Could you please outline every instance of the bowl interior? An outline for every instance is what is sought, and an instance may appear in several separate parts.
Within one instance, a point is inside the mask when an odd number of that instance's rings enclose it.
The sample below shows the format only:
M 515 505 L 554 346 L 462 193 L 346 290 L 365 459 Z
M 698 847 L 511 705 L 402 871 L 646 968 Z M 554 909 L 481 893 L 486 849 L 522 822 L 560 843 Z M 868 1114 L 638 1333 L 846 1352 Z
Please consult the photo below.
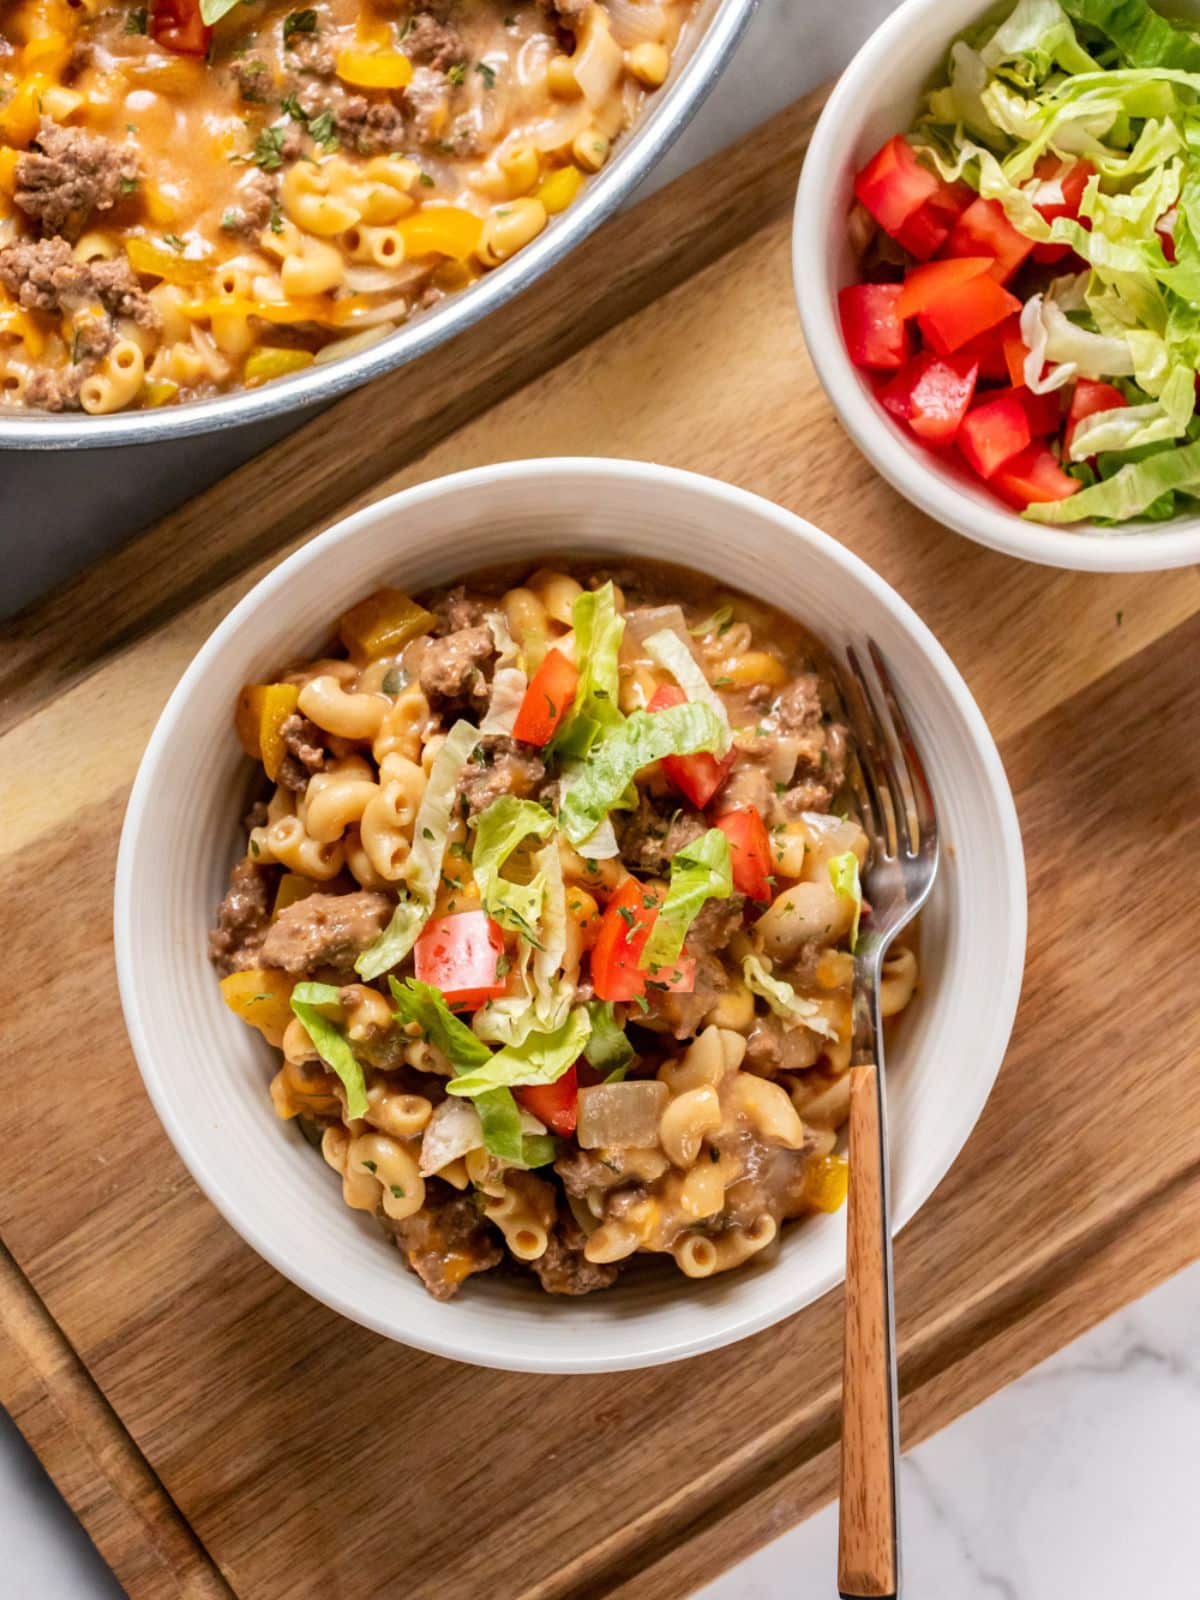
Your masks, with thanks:
M 896 1224 L 906 1221 L 947 1170 L 975 1122 L 1000 1064 L 1015 1008 L 1024 950 L 1024 878 L 1015 814 L 999 758 L 969 693 L 935 640 L 895 593 L 844 548 L 784 511 L 743 492 L 686 474 L 627 463 L 564 461 L 514 464 L 440 480 L 368 509 L 310 544 L 264 580 L 219 627 L 183 678 L 151 740 L 129 804 L 117 879 L 116 942 L 122 997 L 135 1052 L 161 1118 L 193 1174 L 232 1224 L 283 1273 L 340 1311 L 392 1337 L 462 1360 L 532 1370 L 600 1370 L 669 1360 L 731 1341 L 799 1308 L 839 1281 L 845 1220 L 827 1216 L 787 1228 L 778 1261 L 698 1284 L 663 1270 L 583 1301 L 552 1300 L 514 1283 L 474 1281 L 449 1305 L 432 1303 L 373 1223 L 343 1206 L 336 1179 L 293 1126 L 276 1120 L 266 1092 L 274 1054 L 225 1009 L 206 957 L 206 932 L 236 853 L 248 770 L 231 730 L 231 709 L 240 684 L 321 645 L 340 610 L 385 580 L 418 589 L 488 563 L 569 553 L 577 559 L 641 555 L 679 562 L 760 595 L 803 619 L 834 646 L 871 633 L 894 668 L 929 767 L 948 849 L 923 929 L 924 992 L 898 1034 L 889 1068 Z
M 962 30 L 992 14 L 1004 15 L 1012 4 L 981 4 L 976 0 L 906 0 L 861 48 L 832 92 L 807 153 L 798 195 L 793 240 L 794 277 L 806 340 L 822 383 L 855 442 L 890 482 L 929 515 L 981 543 L 1045 564 L 1099 571 L 1155 570 L 1200 560 L 1200 517 L 1180 517 L 1170 524 L 1136 525 L 1125 531 L 1085 523 L 1069 528 L 1050 528 L 1027 522 L 996 499 L 953 451 L 935 455 L 880 406 L 864 374 L 850 362 L 843 344 L 836 308 L 836 291 L 860 278 L 845 222 L 853 201 L 853 175 L 886 139 L 911 127 L 926 89 L 941 78 L 950 44 Z M 1200 11 L 1200 0 L 1191 0 L 1172 14 Z

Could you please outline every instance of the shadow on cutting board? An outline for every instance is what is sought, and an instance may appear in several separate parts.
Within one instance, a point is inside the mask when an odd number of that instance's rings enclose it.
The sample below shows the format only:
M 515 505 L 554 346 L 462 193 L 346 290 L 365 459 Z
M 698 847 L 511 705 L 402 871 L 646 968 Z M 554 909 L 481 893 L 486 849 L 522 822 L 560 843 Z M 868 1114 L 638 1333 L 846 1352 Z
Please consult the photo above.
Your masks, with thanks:
M 95 562 L 154 521 L 297 428 L 317 413 L 315 408 L 258 424 L 184 440 L 110 450 L 46 451 L 0 450 L 0 620 L 7 618 L 90 563 Z

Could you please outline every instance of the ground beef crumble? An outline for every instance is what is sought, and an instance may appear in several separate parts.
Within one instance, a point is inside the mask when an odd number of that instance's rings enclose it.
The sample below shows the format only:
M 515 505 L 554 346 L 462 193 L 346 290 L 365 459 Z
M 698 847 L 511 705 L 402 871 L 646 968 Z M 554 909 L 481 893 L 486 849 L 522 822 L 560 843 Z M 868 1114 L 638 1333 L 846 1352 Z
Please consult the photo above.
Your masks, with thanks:
M 591 1263 L 584 1254 L 586 1239 L 582 1229 L 568 1207 L 560 1205 L 556 1222 L 549 1235 L 546 1251 L 530 1263 L 540 1282 L 543 1290 L 552 1294 L 578 1296 L 611 1287 L 620 1272 L 617 1264 Z
M 411 1270 L 420 1278 L 427 1291 L 439 1302 L 452 1299 L 468 1276 L 494 1268 L 504 1256 L 503 1247 L 468 1195 L 459 1195 L 436 1179 L 428 1181 L 424 1208 L 408 1218 L 391 1224 L 397 1245 Z
M 533 796 L 546 777 L 545 764 L 534 748 L 504 736 L 487 735 L 480 742 L 479 749 L 485 758 L 482 764 L 475 761 L 468 762 L 459 781 L 458 792 L 465 802 L 466 815 L 475 815 L 484 810 L 500 795 L 511 794 L 523 799 Z
M 16 158 L 14 202 L 26 215 L 38 221 L 45 235 L 77 234 L 95 211 L 110 210 L 123 193 L 137 184 L 140 173 L 136 152 L 131 146 L 114 144 L 105 138 L 76 127 L 62 127 L 44 116 L 32 147 Z
M 262 966 L 279 968 L 296 976 L 324 966 L 348 971 L 356 957 L 379 935 L 390 918 L 395 903 L 389 896 L 374 891 L 360 890 L 343 895 L 313 894 L 283 909 L 264 937 L 259 954 Z
M 298 713 L 294 713 L 281 724 L 280 734 L 286 753 L 280 766 L 278 781 L 283 787 L 295 792 L 303 792 L 312 774 L 323 769 L 327 754 L 323 741 L 322 731 L 306 717 Z
M 261 947 L 269 926 L 271 894 L 270 881 L 267 873 L 247 857 L 234 866 L 228 889 L 218 911 L 216 925 L 209 937 L 210 958 L 223 976 L 257 965 Z

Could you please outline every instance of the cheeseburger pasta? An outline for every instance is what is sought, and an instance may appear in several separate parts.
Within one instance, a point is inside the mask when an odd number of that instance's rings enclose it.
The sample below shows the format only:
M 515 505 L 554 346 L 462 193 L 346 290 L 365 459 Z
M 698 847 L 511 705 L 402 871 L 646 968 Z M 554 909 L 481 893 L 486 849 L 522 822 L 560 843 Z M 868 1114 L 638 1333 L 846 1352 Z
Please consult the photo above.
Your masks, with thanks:
M 840 1206 L 847 1184 L 836 1136 L 848 1113 L 854 944 L 865 907 L 858 884 L 867 838 L 843 806 L 848 739 L 817 643 L 781 613 L 677 569 L 641 564 L 598 576 L 541 569 L 510 587 L 484 581 L 418 600 L 386 587 L 347 611 L 326 654 L 241 691 L 235 729 L 266 781 L 210 941 L 226 1004 L 280 1052 L 269 1092 L 280 1118 L 296 1118 L 340 1179 L 345 1204 L 376 1216 L 431 1294 L 446 1299 L 471 1275 L 505 1264 L 555 1294 L 607 1288 L 635 1255 L 669 1256 L 692 1279 L 735 1268 L 770 1247 L 786 1220 Z M 885 1017 L 906 1007 L 918 982 L 913 949 L 890 955 L 881 994 Z
M 0 404 L 99 413 L 176 403 L 270 380 L 369 343 L 516 253 L 570 204 L 665 77 L 692 0 L 334 0 L 306 8 L 271 0 L 11 0 L 0 8 Z

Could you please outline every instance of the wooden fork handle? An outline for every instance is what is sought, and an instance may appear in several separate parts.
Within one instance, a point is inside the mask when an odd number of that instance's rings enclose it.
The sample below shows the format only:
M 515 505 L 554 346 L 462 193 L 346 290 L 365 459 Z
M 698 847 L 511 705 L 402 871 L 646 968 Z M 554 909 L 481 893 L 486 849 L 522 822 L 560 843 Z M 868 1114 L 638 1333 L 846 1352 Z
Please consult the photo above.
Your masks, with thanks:
M 846 1600 L 897 1596 L 899 1580 L 898 1557 L 895 1400 L 893 1387 L 890 1241 L 885 1228 L 885 1157 L 876 1065 L 851 1068 L 849 1131 L 850 1171 L 844 1327 L 843 1417 L 838 1577 L 839 1593 Z

